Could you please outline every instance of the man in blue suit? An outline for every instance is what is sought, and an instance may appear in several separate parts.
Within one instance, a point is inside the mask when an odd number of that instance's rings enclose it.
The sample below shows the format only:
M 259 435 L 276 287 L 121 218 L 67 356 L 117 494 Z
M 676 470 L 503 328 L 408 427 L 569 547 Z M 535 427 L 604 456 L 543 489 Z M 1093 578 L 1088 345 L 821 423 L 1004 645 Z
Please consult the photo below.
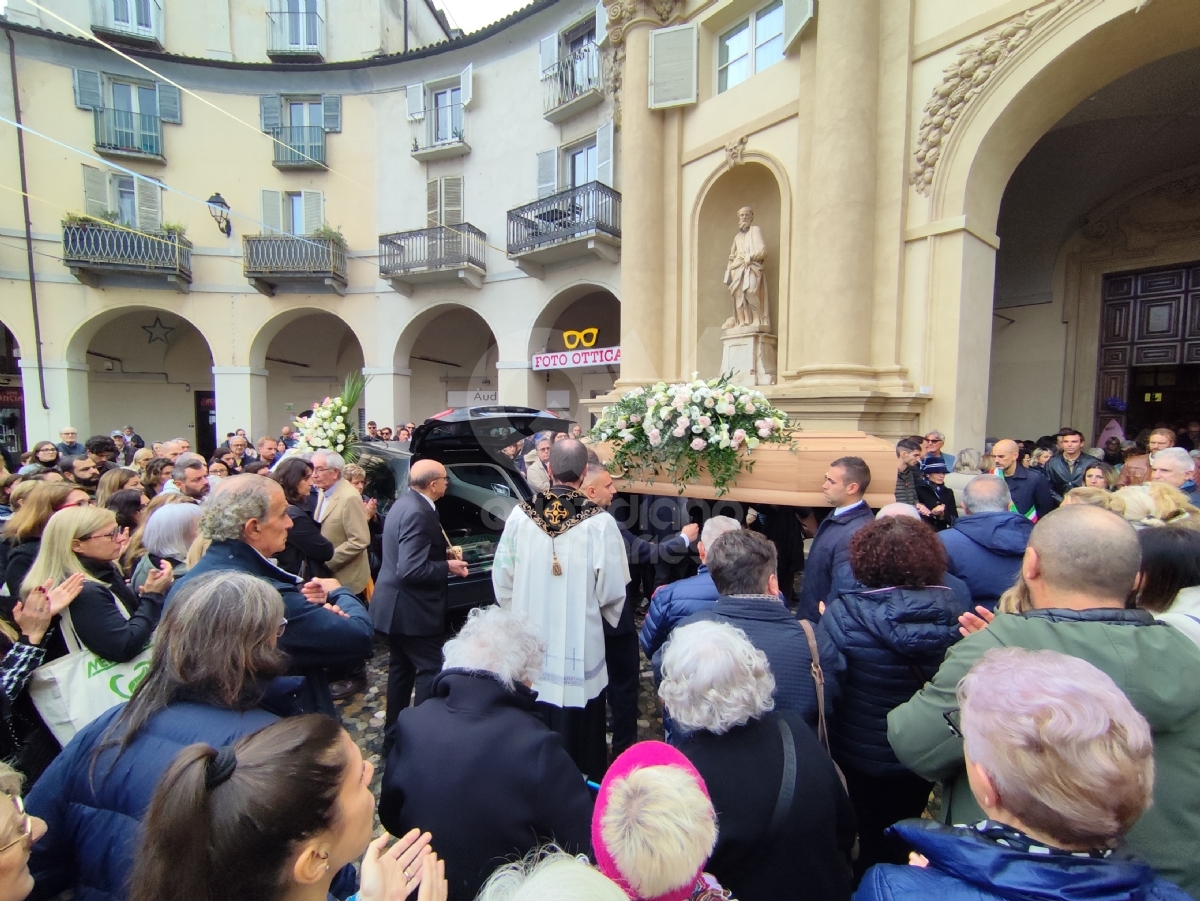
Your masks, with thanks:
M 826 500 L 835 509 L 821 523 L 809 552 L 800 594 L 798 616 L 816 623 L 820 617 L 820 604 L 827 600 L 834 585 L 834 578 L 839 569 L 849 564 L 849 543 L 857 531 L 874 521 L 874 516 L 863 498 L 871 480 L 871 472 L 865 461 L 858 457 L 842 457 L 831 463 L 825 477 L 822 490 Z

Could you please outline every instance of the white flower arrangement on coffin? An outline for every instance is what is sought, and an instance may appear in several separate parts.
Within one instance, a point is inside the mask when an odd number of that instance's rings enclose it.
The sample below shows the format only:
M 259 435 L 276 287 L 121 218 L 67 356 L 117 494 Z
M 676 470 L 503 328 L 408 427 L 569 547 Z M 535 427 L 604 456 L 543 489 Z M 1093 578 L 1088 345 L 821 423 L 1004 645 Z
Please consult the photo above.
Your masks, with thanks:
M 341 455 L 350 463 L 357 459 L 357 454 L 353 446 L 359 437 L 353 423 L 355 410 L 363 394 L 367 379 L 360 370 L 348 375 L 341 394 L 335 397 L 326 397 L 322 403 L 314 403 L 310 417 L 294 419 L 298 444 L 297 449 L 302 451 L 331 450 Z
M 699 482 L 702 468 L 706 469 L 718 496 L 726 494 L 735 483 L 740 472 L 753 470 L 752 451 L 762 443 L 785 444 L 790 443 L 788 417 L 773 406 L 761 392 L 733 383 L 729 374 L 703 382 L 693 374 L 693 381 L 668 385 L 664 381 L 648 388 L 638 387 L 624 394 L 618 402 L 605 408 L 590 437 L 610 443 L 613 450 L 612 470 L 634 481 L 653 481 L 655 477 L 667 477 L 683 495 L 686 485 Z

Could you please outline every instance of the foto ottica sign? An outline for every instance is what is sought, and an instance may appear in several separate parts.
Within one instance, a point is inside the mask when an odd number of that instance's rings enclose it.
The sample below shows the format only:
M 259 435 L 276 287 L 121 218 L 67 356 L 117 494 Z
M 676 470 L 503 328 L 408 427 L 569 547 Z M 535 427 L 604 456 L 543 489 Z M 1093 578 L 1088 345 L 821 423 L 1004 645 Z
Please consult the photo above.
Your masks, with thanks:
M 621 348 L 619 346 L 602 348 L 584 348 L 555 352 L 550 352 L 534 355 L 532 359 L 532 370 L 537 371 L 609 365 L 619 365 L 621 361 Z

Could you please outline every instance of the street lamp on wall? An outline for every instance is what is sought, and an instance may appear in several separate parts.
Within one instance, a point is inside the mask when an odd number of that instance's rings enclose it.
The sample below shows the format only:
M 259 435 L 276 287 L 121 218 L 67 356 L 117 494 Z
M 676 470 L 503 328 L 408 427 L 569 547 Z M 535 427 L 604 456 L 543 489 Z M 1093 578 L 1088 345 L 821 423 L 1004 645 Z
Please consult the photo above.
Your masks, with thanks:
M 216 193 L 206 201 L 210 212 L 220 231 L 227 237 L 231 236 L 232 228 L 229 216 L 230 208 L 220 193 Z

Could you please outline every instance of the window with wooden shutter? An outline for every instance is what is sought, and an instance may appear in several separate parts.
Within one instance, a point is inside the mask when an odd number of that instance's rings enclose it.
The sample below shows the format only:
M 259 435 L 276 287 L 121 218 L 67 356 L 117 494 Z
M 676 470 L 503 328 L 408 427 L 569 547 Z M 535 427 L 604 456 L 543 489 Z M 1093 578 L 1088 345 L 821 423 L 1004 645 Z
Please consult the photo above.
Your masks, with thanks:
M 161 82 L 156 82 L 155 87 L 157 98 L 158 117 L 164 122 L 175 124 L 181 124 L 181 97 L 179 89 L 173 85 Z
M 266 235 L 283 233 L 283 194 L 279 190 L 260 190 L 260 218 L 262 226 L 262 234 Z
M 783 0 L 784 6 L 784 53 L 790 52 L 815 18 L 816 13 L 815 0 Z
M 463 176 L 446 176 L 441 179 L 442 225 L 456 226 L 463 224 Z
M 473 66 L 469 64 L 460 74 L 459 80 L 460 88 L 460 101 L 463 109 L 469 108 L 473 98 Z
M 260 126 L 262 131 L 268 133 L 281 127 L 282 111 L 281 95 L 260 95 Z
M 539 54 L 540 76 L 544 78 L 548 77 L 548 71 L 557 63 L 559 48 L 559 34 L 555 34 L 542 38 L 539 43 Z
M 437 227 L 440 223 L 440 180 L 435 178 L 427 181 L 427 227 Z
M 304 234 L 312 234 L 324 224 L 323 195 L 318 191 L 301 191 L 303 208 L 304 226 Z
M 73 69 L 75 105 L 83 109 L 97 109 L 103 107 L 103 97 L 101 76 L 99 72 L 79 69 Z
M 691 104 L 697 101 L 698 26 L 694 22 L 682 25 L 654 30 L 649 33 L 649 107 L 654 110 Z
M 149 232 L 155 232 L 159 230 L 162 222 L 162 207 L 161 203 L 162 189 L 159 183 L 143 177 L 136 177 L 135 182 L 135 192 L 137 212 L 137 227 L 140 231 Z
M 419 121 L 424 118 L 425 102 L 425 88 L 424 84 L 415 84 L 406 86 L 406 99 L 407 119 L 410 121 Z
M 614 187 L 614 124 L 612 120 L 608 120 L 597 129 L 596 136 L 597 167 L 596 174 L 596 180 L 610 187 Z
M 341 95 L 321 95 L 323 125 L 324 131 L 328 133 L 336 133 L 341 131 Z
M 108 183 L 107 175 L 102 171 L 92 166 L 83 165 L 84 211 L 87 215 L 102 218 L 110 210 Z
M 558 150 L 548 150 L 537 154 L 537 189 L 538 197 L 542 198 L 553 194 L 557 192 L 558 159 Z

